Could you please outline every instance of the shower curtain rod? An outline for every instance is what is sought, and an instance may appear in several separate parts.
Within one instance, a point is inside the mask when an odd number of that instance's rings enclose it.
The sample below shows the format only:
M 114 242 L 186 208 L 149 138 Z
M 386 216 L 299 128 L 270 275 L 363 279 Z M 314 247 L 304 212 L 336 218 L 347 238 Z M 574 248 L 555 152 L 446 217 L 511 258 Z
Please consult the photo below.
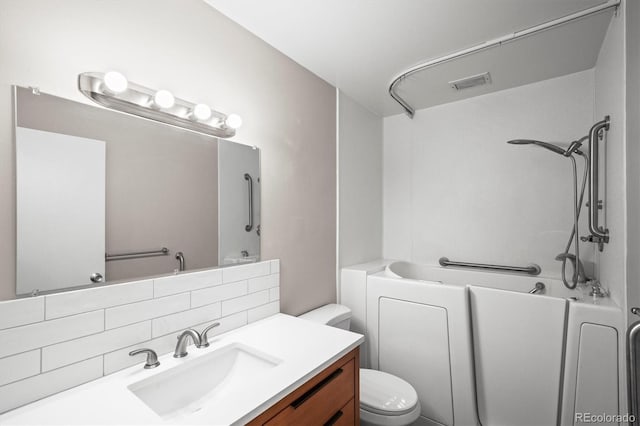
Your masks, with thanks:
M 409 117 L 413 118 L 416 110 L 396 92 L 397 86 L 406 78 L 416 73 L 438 65 L 506 43 L 562 25 L 568 22 L 580 19 L 584 17 L 599 13 L 610 8 L 617 8 L 620 4 L 622 0 L 608 0 L 607 2 L 563 17 L 519 31 L 502 36 L 475 46 L 452 53 L 417 65 L 400 74 L 394 78 L 389 87 L 389 94 L 404 110 Z

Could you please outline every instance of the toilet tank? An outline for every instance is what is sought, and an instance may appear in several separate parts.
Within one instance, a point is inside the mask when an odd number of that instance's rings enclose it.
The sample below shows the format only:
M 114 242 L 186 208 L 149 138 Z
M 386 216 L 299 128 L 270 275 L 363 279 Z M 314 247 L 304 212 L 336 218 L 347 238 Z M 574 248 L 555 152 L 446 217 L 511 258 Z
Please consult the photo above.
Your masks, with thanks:
M 323 324 L 342 329 L 349 330 L 351 315 L 351 311 L 347 306 L 336 304 L 328 304 L 308 312 L 299 316 L 301 318 Z

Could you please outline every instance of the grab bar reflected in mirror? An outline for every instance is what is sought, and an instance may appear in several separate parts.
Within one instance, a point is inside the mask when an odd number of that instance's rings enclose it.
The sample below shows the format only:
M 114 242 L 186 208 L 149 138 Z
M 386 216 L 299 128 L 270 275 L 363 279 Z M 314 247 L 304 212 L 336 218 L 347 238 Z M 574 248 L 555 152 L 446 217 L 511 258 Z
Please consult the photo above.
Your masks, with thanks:
M 523 273 L 531 275 L 538 275 L 542 272 L 540 266 L 536 264 L 531 264 L 526 267 L 520 267 L 500 265 L 486 264 L 464 262 L 452 261 L 445 257 L 439 258 L 439 264 L 444 267 L 450 267 L 448 266 L 480 269 L 484 269 L 488 270 L 510 272 Z
M 130 259 L 169 255 L 169 248 L 163 247 L 158 250 L 152 250 L 133 252 L 120 253 L 116 254 L 111 254 L 105 253 L 105 261 L 109 261 Z
M 246 173 L 244 175 L 244 179 L 248 181 L 248 208 L 249 212 L 248 217 L 248 223 L 245 227 L 245 232 L 250 232 L 253 228 L 253 180 L 250 174 Z

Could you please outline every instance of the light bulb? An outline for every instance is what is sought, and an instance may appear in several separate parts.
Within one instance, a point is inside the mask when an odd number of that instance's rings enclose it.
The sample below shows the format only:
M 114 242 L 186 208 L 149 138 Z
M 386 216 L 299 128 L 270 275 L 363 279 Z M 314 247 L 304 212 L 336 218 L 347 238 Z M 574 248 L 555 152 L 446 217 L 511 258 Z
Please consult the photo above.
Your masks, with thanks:
M 104 74 L 103 80 L 105 88 L 110 92 L 114 94 L 122 93 L 126 90 L 128 86 L 128 82 L 125 76 L 118 72 L 114 71 L 110 71 Z
M 160 108 L 167 109 L 173 107 L 175 103 L 175 98 L 172 93 L 167 90 L 158 90 L 153 97 L 153 101 L 156 106 Z
M 194 106 L 192 110 L 192 114 L 195 119 L 199 121 L 206 121 L 210 119 L 212 115 L 212 111 L 210 107 L 208 105 L 204 104 L 198 104 Z
M 242 120 L 240 116 L 236 114 L 229 114 L 225 120 L 225 125 L 230 128 L 235 129 L 239 128 L 242 124 Z

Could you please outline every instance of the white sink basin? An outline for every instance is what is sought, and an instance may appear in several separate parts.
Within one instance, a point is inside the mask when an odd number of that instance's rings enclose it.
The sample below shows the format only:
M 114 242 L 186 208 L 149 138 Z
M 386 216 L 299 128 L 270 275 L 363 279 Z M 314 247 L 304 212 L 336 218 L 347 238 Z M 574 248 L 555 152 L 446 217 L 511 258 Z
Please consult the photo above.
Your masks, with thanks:
M 236 343 L 219 349 L 143 380 L 131 384 L 127 387 L 133 393 L 158 415 L 166 419 L 177 416 L 182 416 L 197 412 L 206 406 L 213 406 L 220 403 L 224 405 L 225 397 L 236 392 L 246 392 L 247 387 L 256 376 L 277 366 L 281 361 L 254 348 L 241 344 Z

